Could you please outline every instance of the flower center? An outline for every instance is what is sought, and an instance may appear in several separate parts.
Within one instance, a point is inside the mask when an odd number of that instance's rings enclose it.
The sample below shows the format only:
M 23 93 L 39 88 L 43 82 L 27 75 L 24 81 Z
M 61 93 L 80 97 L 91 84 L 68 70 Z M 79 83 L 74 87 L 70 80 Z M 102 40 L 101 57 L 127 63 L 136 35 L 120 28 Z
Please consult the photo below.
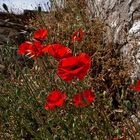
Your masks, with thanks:
M 77 65 L 71 68 L 73 69 L 71 70 L 75 70 L 79 68 L 81 66 Z

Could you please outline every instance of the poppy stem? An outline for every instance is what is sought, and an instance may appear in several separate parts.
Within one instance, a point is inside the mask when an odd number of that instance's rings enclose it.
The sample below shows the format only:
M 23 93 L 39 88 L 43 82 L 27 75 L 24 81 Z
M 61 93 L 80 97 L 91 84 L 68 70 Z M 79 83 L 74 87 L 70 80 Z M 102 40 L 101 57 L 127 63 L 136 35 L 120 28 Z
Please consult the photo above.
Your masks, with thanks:
M 76 46 L 74 42 L 73 53 L 73 55 L 76 56 Z

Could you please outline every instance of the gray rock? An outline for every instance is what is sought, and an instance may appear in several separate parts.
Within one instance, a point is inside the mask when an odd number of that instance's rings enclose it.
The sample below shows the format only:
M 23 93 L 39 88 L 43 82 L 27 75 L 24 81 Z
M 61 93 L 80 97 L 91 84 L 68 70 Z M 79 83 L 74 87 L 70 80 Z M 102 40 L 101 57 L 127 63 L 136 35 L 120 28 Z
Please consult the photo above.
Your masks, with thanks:
M 108 28 L 108 33 L 107 33 L 109 41 L 116 43 L 122 44 L 123 47 L 122 47 L 121 51 L 123 52 L 123 56 L 126 57 L 128 58 L 126 59 L 133 61 L 134 67 L 132 73 L 132 79 L 139 78 L 140 78 L 140 0 L 97 0 L 95 1 L 91 0 L 87 2 L 92 12 L 91 14 L 98 17 L 102 18 L 110 28 Z

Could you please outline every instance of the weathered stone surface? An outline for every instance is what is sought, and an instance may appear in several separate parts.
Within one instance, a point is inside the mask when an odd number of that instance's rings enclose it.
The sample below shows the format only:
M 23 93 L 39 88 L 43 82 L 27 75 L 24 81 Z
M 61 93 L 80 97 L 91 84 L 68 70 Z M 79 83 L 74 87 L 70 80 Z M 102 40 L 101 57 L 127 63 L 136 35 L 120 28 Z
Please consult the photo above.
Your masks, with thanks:
M 93 15 L 101 18 L 106 22 L 108 26 L 109 26 L 107 35 L 110 36 L 107 38 L 111 39 L 108 41 L 112 41 L 116 43 L 122 44 L 123 47 L 122 48 L 123 55 L 128 57 L 128 59 L 133 59 L 134 65 L 134 69 L 132 73 L 132 79 L 139 78 L 140 78 L 140 0 L 97 0 L 95 1 L 91 0 L 89 1 L 88 2 L 90 7 Z M 130 50 L 135 47 L 136 48 L 132 50 L 134 51 L 130 51 Z M 135 51 L 135 56 L 134 54 Z

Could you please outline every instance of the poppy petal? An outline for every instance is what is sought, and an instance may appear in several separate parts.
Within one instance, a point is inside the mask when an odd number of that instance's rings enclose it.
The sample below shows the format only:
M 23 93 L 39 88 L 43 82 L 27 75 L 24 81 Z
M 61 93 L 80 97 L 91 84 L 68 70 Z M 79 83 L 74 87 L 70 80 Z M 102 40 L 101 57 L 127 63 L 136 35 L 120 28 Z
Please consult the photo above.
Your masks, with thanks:
M 87 90 L 83 92 L 82 95 L 84 97 L 88 104 L 92 104 L 90 103 L 97 97 L 93 94 L 95 93 L 90 90 Z
M 94 93 L 95 92 L 93 92 L 90 90 L 86 90 L 81 93 L 78 93 L 74 95 L 73 100 L 74 104 L 76 107 L 79 106 L 85 106 L 89 105 L 94 101 L 96 97 Z
M 72 52 L 71 49 L 70 49 L 67 47 L 60 44 L 51 44 L 53 45 L 49 45 L 42 50 L 44 53 L 46 52 L 53 56 L 54 58 L 58 60 L 72 56 Z
M 55 107 L 61 107 L 62 106 L 64 101 L 66 97 L 66 94 L 63 94 L 59 91 L 54 91 L 50 93 L 46 99 L 45 108 L 47 110 L 54 110 Z
M 18 54 L 24 54 L 24 55 L 30 52 L 31 54 L 33 50 L 33 47 L 31 43 L 29 42 L 25 42 L 21 44 L 18 49 Z
M 64 80 L 67 81 L 67 82 L 71 80 L 75 77 L 79 79 L 79 80 L 83 80 L 86 75 L 87 74 L 89 70 L 91 65 L 91 61 L 89 56 L 87 54 L 83 53 L 82 53 L 78 56 L 72 56 L 61 60 L 58 65 L 58 73 L 57 71 L 58 75 Z
M 40 29 L 36 31 L 33 36 L 35 39 L 40 39 L 41 40 L 45 38 L 48 34 L 48 30 L 44 29 Z
M 139 92 L 140 92 L 140 80 L 139 80 L 135 83 L 137 84 L 131 84 L 131 89 L 136 91 Z
M 72 41 L 73 43 L 76 39 L 76 41 L 81 41 L 83 39 L 83 35 L 84 33 L 82 29 L 78 29 L 80 30 L 75 31 L 72 36 Z
M 85 106 L 85 104 L 83 103 L 81 94 L 76 94 L 75 96 L 74 94 L 73 100 L 74 104 L 76 107 L 81 106 Z

